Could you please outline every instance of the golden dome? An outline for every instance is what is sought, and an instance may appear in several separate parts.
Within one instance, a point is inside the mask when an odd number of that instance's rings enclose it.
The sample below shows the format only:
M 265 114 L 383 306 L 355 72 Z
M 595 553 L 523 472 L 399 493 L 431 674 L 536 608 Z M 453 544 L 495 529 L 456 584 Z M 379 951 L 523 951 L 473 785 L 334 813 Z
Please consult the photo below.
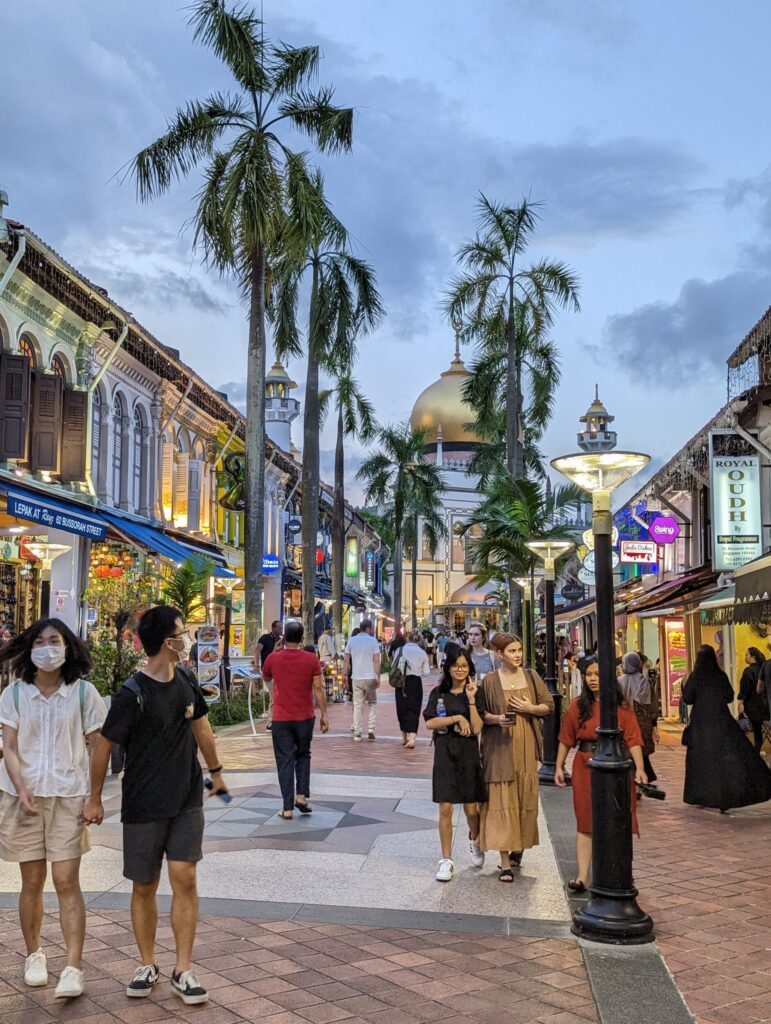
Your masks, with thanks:
M 448 370 L 442 373 L 441 377 L 422 392 L 414 405 L 410 420 L 413 429 L 430 429 L 429 442 L 434 444 L 437 439 L 437 429 L 441 426 L 443 443 L 465 443 L 470 445 L 483 443 L 483 439 L 473 432 L 468 431 L 463 427 L 474 420 L 473 409 L 462 400 L 461 393 L 464 383 L 471 375 L 465 366 L 456 346 L 455 356 Z

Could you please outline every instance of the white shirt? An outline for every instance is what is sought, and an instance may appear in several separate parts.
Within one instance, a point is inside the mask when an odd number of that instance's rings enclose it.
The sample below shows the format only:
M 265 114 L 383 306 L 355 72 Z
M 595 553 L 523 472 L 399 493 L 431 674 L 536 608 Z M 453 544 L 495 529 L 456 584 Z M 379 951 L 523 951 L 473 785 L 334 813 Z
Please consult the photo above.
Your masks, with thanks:
M 480 682 L 484 675 L 494 672 L 496 669 L 493 657 L 490 651 L 486 649 L 482 649 L 478 653 L 471 647 L 470 652 L 477 678 Z
M 406 661 L 405 675 L 418 676 L 429 675 L 431 670 L 426 652 L 418 645 L 408 641 L 397 654 Z
M 82 718 L 80 704 L 80 681 L 68 685 L 64 683 L 49 698 L 45 698 L 34 684 L 18 682 L 19 712 L 15 710 L 13 681 L 0 696 L 0 723 L 18 730 L 18 750 L 22 777 L 33 795 L 41 797 L 67 797 L 86 796 L 90 791 L 88 750 L 83 735 L 100 730 L 107 713 L 105 704 L 95 687 L 86 682 Z M 12 795 L 17 795 L 3 760 L 0 764 L 0 789 Z
M 351 655 L 352 675 L 352 681 L 368 681 L 378 678 L 378 674 L 375 670 L 374 663 L 375 656 L 380 655 L 380 646 L 378 642 L 371 634 L 361 633 L 349 639 L 345 649 L 345 654 Z

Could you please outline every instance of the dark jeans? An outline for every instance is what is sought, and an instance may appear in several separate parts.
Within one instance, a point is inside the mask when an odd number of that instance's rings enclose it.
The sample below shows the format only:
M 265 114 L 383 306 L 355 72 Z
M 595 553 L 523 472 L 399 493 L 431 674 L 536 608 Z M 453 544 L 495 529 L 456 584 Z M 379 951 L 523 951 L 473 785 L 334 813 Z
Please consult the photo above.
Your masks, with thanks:
M 754 745 L 757 752 L 760 753 L 764 741 L 763 726 L 763 721 L 752 720 L 752 726 L 754 737 Z
M 297 795 L 310 797 L 310 778 L 311 744 L 316 717 L 305 720 L 285 721 L 273 721 L 272 739 L 280 786 L 283 799 L 283 809 L 286 811 L 294 809 L 295 799 L 295 779 Z
M 423 688 L 421 676 L 406 675 L 404 687 L 395 689 L 396 708 L 400 731 L 408 733 L 417 733 L 418 729 L 423 698 Z

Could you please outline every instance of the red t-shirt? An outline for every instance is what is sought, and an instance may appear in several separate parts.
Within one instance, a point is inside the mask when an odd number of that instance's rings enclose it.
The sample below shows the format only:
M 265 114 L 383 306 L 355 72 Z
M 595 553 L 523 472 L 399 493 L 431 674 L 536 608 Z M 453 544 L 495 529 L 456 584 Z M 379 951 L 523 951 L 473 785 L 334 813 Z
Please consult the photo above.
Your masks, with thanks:
M 263 678 L 274 681 L 273 708 L 273 721 L 301 721 L 315 717 L 313 703 L 313 678 L 322 675 L 323 671 L 317 655 L 300 649 L 283 649 L 269 655 L 262 666 Z

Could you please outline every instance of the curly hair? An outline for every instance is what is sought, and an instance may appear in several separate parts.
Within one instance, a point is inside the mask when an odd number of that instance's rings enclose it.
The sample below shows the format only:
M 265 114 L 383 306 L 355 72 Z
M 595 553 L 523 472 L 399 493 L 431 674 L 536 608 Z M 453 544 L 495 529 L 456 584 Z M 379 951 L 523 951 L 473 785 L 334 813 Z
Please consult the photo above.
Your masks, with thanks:
M 86 676 L 93 667 L 87 646 L 63 621 L 57 618 L 45 618 L 38 620 L 27 629 L 9 641 L 0 648 L 0 664 L 10 663 L 13 674 L 19 679 L 30 684 L 34 684 L 37 670 L 31 658 L 34 642 L 46 628 L 52 627 L 62 636 L 66 650 L 65 661 L 61 668 L 61 674 L 65 683 L 69 685 Z

